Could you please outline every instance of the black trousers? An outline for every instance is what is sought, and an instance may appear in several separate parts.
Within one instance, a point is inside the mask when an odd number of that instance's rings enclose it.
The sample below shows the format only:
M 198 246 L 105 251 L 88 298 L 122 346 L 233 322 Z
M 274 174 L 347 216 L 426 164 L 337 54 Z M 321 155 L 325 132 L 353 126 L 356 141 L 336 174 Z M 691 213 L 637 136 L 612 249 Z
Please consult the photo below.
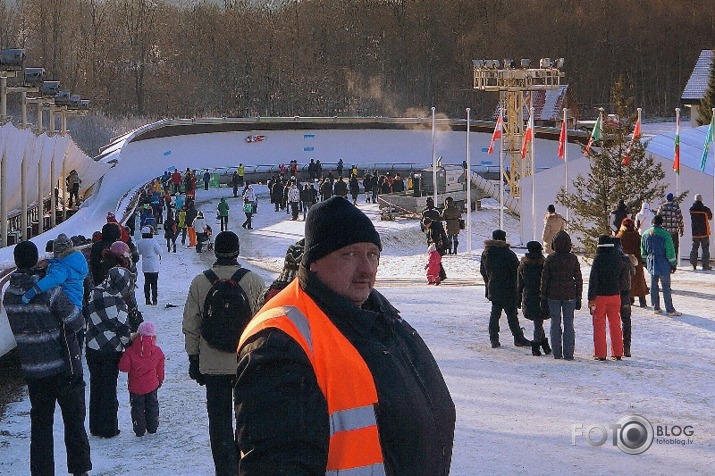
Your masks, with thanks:
M 144 272 L 144 291 L 145 299 L 147 303 L 150 301 L 150 292 L 151 294 L 151 301 L 156 303 L 158 292 L 158 272 Z
M 524 334 L 523 333 L 519 325 L 518 314 L 516 304 L 512 304 L 506 305 L 498 303 L 492 302 L 491 307 L 491 311 L 489 325 L 489 336 L 492 341 L 498 341 L 498 337 L 500 329 L 499 322 L 502 310 L 506 313 L 507 320 L 511 333 L 515 338 Z
M 117 397 L 117 382 L 119 371 L 118 367 L 121 356 L 121 352 L 103 352 L 87 348 L 86 353 L 87 364 L 90 372 L 90 389 L 89 422 L 90 433 L 96 436 L 110 438 L 119 434 L 117 413 L 119 404 Z
M 631 321 L 631 317 L 632 313 L 630 291 L 621 291 L 621 309 L 620 313 L 622 324 L 622 329 L 624 348 L 630 351 L 631 343 L 632 330 Z
M 166 237 L 166 243 L 168 252 L 176 252 L 176 244 L 177 236 L 175 235 L 170 236 L 172 237 Z
M 159 408 L 157 390 L 151 392 L 143 395 L 130 393 L 131 414 L 133 429 L 137 436 L 142 436 L 147 432 L 151 434 L 156 433 L 159 422 Z
M 235 375 L 204 375 L 206 384 L 207 407 L 210 441 L 215 468 L 215 476 L 235 476 L 237 472 L 237 463 L 238 459 L 237 448 L 234 437 L 233 423 L 234 419 L 233 406 L 233 388 L 235 384 Z
M 220 227 L 221 231 L 224 231 L 228 230 L 228 216 L 220 216 Z
M 55 404 L 59 404 L 61 410 L 64 427 L 64 439 L 67 457 L 67 473 L 80 473 L 92 470 L 90 448 L 84 424 L 86 412 L 85 399 L 85 383 L 81 376 L 71 376 L 64 374 L 38 379 L 27 379 L 31 407 L 30 416 L 31 420 L 30 469 L 33 476 L 55 476 L 53 428 Z

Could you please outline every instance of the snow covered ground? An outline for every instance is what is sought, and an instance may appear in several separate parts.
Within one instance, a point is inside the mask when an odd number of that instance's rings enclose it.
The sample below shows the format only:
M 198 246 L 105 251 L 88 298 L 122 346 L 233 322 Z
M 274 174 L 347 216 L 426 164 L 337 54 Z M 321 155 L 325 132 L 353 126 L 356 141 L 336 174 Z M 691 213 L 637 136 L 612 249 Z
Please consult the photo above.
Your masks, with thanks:
M 715 423 L 715 382 L 713 374 L 715 274 L 681 267 L 674 276 L 674 303 L 684 316 L 670 319 L 637 307 L 633 311 L 633 357 L 620 362 L 593 362 L 592 326 L 587 311 L 576 312 L 576 359 L 572 362 L 531 356 L 530 349 L 512 347 L 506 320 L 502 319 L 502 348 L 491 350 L 487 333 L 489 310 L 478 270 L 483 241 L 498 224 L 498 215 L 487 200 L 482 211 L 472 213 L 473 252 L 443 258 L 449 278 L 441 287 L 427 286 L 423 268 L 426 258 L 424 240 L 416 220 L 380 221 L 376 205 L 360 204 L 382 235 L 384 249 L 376 286 L 421 334 L 438 360 L 457 407 L 457 422 L 452 468 L 452 475 L 499 474 L 549 475 L 592 474 L 713 474 Z M 208 436 L 204 389 L 189 379 L 181 329 L 182 309 L 190 280 L 213 262 L 212 255 L 182 248 L 175 254 L 164 255 L 159 280 L 159 306 L 141 306 L 145 318 L 157 324 L 159 342 L 167 357 L 166 380 L 159 393 L 161 411 L 159 433 L 138 438 L 132 434 L 125 374 L 119 376 L 120 436 L 107 440 L 89 436 L 95 475 L 210 475 L 213 471 Z M 281 269 L 286 247 L 303 235 L 303 221 L 291 222 L 285 212 L 275 213 L 269 203 L 265 187 L 259 187 L 259 209 L 250 232 L 239 227 L 244 218 L 237 201 L 231 198 L 230 226 L 241 238 L 241 263 L 259 273 L 268 285 Z M 29 466 L 29 402 L 26 398 L 10 407 L 0 426 L 0 475 L 27 474 Z M 684 429 L 690 436 L 658 437 L 644 454 L 628 455 L 612 444 L 610 425 L 631 414 L 641 415 L 651 422 L 655 431 L 672 433 Z M 199 191 L 199 206 L 211 217 L 220 196 L 230 196 L 230 189 Z M 55 449 L 58 474 L 65 472 L 61 418 L 56 412 Z M 507 215 L 506 226 L 510 243 L 521 243 L 518 223 Z M 597 447 L 602 425 L 607 431 L 605 443 Z M 592 431 L 590 445 L 577 427 Z M 521 324 L 531 336 L 532 324 L 521 318 Z M 136 293 L 142 303 L 142 276 Z M 462 233 L 460 250 L 466 250 L 466 236 Z M 589 267 L 584 263 L 582 271 L 587 280 Z M 165 308 L 167 302 L 180 307 Z

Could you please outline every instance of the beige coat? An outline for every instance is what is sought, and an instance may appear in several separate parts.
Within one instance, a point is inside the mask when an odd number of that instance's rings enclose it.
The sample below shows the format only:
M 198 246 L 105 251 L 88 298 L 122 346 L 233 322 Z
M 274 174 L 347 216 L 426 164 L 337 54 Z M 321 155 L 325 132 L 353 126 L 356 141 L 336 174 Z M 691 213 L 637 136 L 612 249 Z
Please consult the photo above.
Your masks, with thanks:
M 237 366 L 236 352 L 222 352 L 211 347 L 200 335 L 200 330 L 205 298 L 211 287 L 209 280 L 202 273 L 194 278 L 190 286 L 184 310 L 182 328 L 185 338 L 185 349 L 188 355 L 199 355 L 199 365 L 201 374 L 218 375 L 235 375 Z M 242 277 L 239 283 L 248 297 L 253 315 L 260 309 L 264 292 L 264 282 L 257 274 L 249 272 Z M 215 265 L 211 267 L 219 278 L 226 279 L 230 278 L 240 266 L 236 265 L 225 266 L 221 265 Z
M 546 253 L 550 254 L 554 252 L 552 245 L 552 240 L 557 233 L 561 231 L 565 231 L 566 220 L 558 213 L 547 213 L 544 219 L 544 227 L 542 235 L 543 246 Z

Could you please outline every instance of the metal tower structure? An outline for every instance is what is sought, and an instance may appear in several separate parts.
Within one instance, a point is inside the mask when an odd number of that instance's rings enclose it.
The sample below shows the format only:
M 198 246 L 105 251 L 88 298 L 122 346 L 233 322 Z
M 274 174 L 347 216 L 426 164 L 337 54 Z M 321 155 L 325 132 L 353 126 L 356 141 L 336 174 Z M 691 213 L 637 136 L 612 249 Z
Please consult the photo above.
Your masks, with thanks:
M 561 70 L 564 62 L 563 57 L 553 61 L 548 58 L 541 58 L 538 68 L 531 68 L 529 59 L 521 59 L 519 66 L 512 59 L 496 60 L 473 60 L 473 89 L 481 91 L 499 91 L 499 103 L 504 111 L 504 132 L 502 142 L 503 151 L 509 158 L 509 169 L 505 171 L 502 180 L 506 180 L 511 195 L 518 198 L 521 194 L 518 184 L 521 178 L 531 176 L 533 173 L 531 161 L 521 159 L 521 147 L 525 129 L 525 111 L 529 111 L 533 105 L 533 90 L 553 90 L 558 88 L 564 74 Z

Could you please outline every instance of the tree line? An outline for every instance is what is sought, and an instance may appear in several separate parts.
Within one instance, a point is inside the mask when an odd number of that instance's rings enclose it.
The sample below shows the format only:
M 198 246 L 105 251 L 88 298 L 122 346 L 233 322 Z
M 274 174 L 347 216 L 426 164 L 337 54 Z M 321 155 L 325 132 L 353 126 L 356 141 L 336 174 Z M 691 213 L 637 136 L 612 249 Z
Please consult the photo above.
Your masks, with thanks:
M 472 59 L 530 58 L 534 65 L 542 57 L 565 57 L 565 82 L 572 86 L 584 117 L 596 117 L 595 107 L 609 107 L 611 87 L 622 76 L 627 92 L 644 111 L 644 116 L 671 116 L 701 50 L 715 47 L 715 3 L 711 0 L 603 0 L 595 3 L 578 0 L 236 0 L 173 3 L 166 0 L 6 0 L 0 3 L 0 47 L 26 48 L 29 65 L 43 67 L 66 87 L 92 100 L 93 109 L 112 116 L 175 117 L 216 116 L 327 116 L 338 115 L 397 116 L 427 113 L 430 106 L 451 117 L 463 117 L 465 107 L 471 107 L 475 118 L 490 118 L 497 100 L 496 94 L 472 91 Z

